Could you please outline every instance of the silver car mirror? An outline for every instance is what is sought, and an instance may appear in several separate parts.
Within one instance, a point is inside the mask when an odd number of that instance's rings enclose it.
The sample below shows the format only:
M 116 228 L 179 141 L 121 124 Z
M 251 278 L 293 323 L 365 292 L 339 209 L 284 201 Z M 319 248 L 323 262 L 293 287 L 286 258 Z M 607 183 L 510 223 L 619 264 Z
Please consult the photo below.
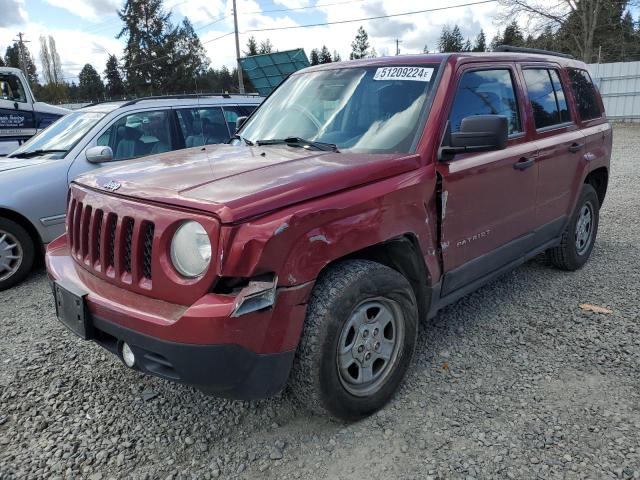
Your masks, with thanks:
M 113 160 L 113 153 L 112 149 L 108 146 L 96 146 L 87 149 L 85 153 L 87 161 L 91 163 L 100 163 L 109 162 Z

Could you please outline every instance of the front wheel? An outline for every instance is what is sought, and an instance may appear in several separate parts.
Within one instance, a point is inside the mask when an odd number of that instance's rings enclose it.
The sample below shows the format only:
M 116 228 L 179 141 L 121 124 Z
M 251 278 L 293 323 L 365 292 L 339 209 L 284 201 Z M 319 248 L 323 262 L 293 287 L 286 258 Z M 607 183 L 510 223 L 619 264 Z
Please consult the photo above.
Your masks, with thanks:
M 599 222 L 599 200 L 596 192 L 590 184 L 584 184 L 582 191 L 574 212 L 563 234 L 559 245 L 546 251 L 547 257 L 553 265 L 561 269 L 571 271 L 581 268 L 587 261 L 592 251 L 596 238 Z
M 301 340 L 296 355 L 289 386 L 291 392 L 297 401 L 315 413 L 332 415 L 344 420 L 356 420 L 372 414 L 386 404 L 398 388 L 408 369 L 415 347 L 418 323 L 417 303 L 411 286 L 404 276 L 389 267 L 370 261 L 350 260 L 333 265 L 320 275 L 311 296 Z
M 27 231 L 20 225 L 11 220 L 4 218 L 0 218 L 0 291 L 7 289 L 24 279 L 31 269 L 34 261 L 35 253 L 35 249 L 33 241 Z

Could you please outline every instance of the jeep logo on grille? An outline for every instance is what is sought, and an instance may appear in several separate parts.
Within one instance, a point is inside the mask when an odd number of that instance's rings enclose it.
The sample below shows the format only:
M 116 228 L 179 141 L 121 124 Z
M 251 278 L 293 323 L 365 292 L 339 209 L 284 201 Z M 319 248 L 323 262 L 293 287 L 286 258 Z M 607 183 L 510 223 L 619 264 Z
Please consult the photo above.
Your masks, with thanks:
M 107 183 L 103 185 L 103 188 L 109 191 L 113 192 L 117 190 L 121 187 L 121 184 L 117 182 L 112 180 Z

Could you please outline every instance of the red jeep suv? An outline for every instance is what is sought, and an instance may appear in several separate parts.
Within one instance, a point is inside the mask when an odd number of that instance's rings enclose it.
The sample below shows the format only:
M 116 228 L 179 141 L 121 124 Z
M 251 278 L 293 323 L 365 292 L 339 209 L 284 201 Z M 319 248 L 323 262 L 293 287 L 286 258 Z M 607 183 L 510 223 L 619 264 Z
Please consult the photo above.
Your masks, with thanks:
M 242 124 L 232 144 L 192 148 L 97 171 L 72 183 L 69 196 L 66 234 L 49 245 L 46 259 L 59 319 L 75 333 L 112 351 L 129 367 L 221 396 L 248 399 L 274 395 L 287 384 L 292 395 L 310 410 L 354 420 L 380 409 L 398 388 L 411 362 L 419 321 L 544 251 L 554 266 L 575 271 L 587 261 L 595 243 L 600 208 L 606 193 L 612 137 L 599 95 L 583 63 L 558 54 L 504 51 L 495 53 L 400 56 L 322 65 L 294 73 Z

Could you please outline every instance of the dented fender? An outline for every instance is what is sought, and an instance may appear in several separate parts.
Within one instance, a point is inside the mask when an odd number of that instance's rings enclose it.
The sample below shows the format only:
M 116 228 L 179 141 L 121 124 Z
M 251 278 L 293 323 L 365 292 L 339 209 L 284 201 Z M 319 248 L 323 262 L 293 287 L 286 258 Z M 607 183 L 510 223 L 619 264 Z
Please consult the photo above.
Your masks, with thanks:
M 322 269 L 332 262 L 365 248 L 408 234 L 417 238 L 430 278 L 438 280 L 440 273 L 436 244 L 435 170 L 427 166 L 408 173 L 300 204 L 236 225 L 223 225 L 221 229 L 219 276 L 248 278 L 271 272 L 277 274 L 279 286 L 294 286 L 315 280 Z

